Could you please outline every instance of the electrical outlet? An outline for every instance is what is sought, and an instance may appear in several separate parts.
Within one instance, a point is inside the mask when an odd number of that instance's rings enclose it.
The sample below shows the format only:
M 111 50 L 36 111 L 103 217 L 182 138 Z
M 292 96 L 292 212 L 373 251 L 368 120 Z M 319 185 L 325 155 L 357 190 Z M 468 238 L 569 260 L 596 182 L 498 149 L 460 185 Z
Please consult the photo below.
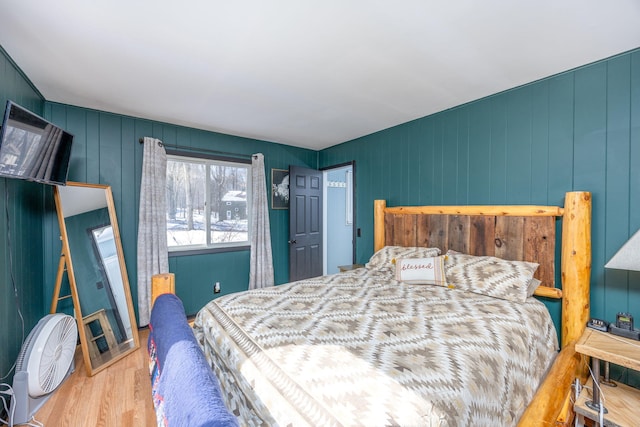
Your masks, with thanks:
M 214 293 L 220 293 L 221 288 L 220 287 L 220 282 L 215 282 L 214 287 Z

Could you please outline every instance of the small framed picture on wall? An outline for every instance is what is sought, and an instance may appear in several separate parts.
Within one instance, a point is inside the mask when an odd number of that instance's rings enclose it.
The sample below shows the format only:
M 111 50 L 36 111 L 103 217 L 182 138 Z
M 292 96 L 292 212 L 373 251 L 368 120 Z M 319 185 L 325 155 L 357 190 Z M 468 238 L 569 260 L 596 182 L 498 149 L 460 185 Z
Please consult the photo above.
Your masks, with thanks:
M 272 194 L 272 209 L 288 209 L 289 205 L 289 171 L 281 169 L 272 169 L 271 172 Z

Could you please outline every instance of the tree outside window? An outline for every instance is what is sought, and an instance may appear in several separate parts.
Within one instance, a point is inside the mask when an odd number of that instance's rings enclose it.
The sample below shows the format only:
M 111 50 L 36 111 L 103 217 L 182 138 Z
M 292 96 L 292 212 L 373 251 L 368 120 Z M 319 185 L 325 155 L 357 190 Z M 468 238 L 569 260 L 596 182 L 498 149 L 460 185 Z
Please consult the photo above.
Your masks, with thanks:
M 249 245 L 250 201 L 250 164 L 212 159 L 207 159 L 169 155 L 167 162 L 167 176 L 166 180 L 167 198 L 167 243 L 170 251 L 189 250 Z

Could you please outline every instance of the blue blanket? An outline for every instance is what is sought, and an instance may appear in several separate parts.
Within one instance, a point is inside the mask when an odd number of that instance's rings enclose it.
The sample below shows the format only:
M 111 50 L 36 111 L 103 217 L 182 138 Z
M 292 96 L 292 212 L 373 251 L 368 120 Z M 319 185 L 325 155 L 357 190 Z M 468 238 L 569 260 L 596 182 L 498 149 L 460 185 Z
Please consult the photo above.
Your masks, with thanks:
M 191 329 L 187 322 L 183 305 L 180 299 L 172 294 L 163 294 L 156 299 L 151 313 L 148 345 L 153 399 L 159 426 L 219 427 L 238 426 L 238 421 L 227 409 L 222 399 L 219 382 L 208 365 Z

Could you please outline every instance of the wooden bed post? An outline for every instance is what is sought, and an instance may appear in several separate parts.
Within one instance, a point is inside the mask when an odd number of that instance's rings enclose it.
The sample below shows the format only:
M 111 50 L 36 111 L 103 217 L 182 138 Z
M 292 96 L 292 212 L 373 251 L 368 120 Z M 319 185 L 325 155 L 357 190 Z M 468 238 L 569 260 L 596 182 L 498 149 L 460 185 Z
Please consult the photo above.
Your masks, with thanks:
M 174 273 L 161 273 L 152 276 L 151 283 L 151 288 L 152 300 L 151 307 L 153 307 L 154 302 L 158 296 L 164 293 L 168 293 L 175 294 L 175 277 Z
M 591 235 L 591 192 L 567 192 L 565 198 L 565 202 L 563 218 L 561 271 L 563 295 L 562 304 L 562 321 L 563 327 L 561 340 L 564 347 L 581 336 L 588 320 L 590 312 Z
M 587 192 L 567 192 L 565 198 L 565 204 L 563 212 L 561 274 L 563 295 L 562 302 L 562 319 L 561 344 L 562 350 L 520 420 L 517 427 L 531 427 L 543 425 L 567 426 L 571 422 L 573 409 L 570 398 L 572 394 L 571 384 L 577 376 L 583 383 L 588 369 L 584 359 L 575 352 L 575 342 L 584 331 L 589 315 L 591 256 L 591 194 Z M 548 422 L 555 417 L 554 425 Z
M 385 246 L 385 228 L 384 211 L 386 207 L 386 200 L 374 200 L 374 252 L 376 252 Z

